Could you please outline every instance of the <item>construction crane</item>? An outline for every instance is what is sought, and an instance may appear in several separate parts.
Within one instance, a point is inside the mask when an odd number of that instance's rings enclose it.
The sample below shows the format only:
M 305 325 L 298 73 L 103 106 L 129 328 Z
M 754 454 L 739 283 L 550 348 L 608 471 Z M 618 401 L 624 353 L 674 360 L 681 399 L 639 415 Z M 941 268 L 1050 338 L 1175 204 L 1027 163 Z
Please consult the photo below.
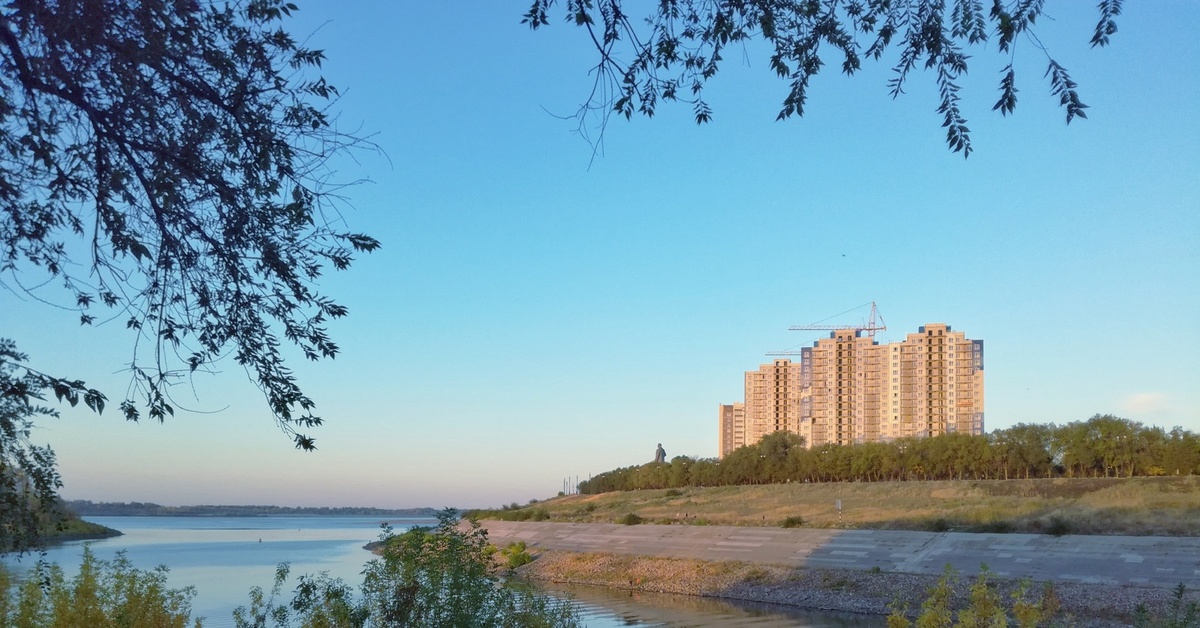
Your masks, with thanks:
M 853 325 L 827 325 L 815 324 L 800 326 L 791 326 L 788 330 L 815 331 L 831 331 L 843 329 L 853 329 L 856 331 L 866 331 L 870 337 L 873 337 L 877 331 L 885 331 L 887 328 L 882 316 L 878 314 L 876 303 L 873 301 L 869 303 L 871 307 L 868 321 L 864 324 L 855 326 Z M 868 305 L 865 304 L 829 318 L 833 318 L 860 309 Z
M 871 338 L 878 331 L 886 331 L 886 325 L 882 317 L 877 310 L 876 301 L 869 302 L 871 308 L 868 320 L 865 324 L 855 325 L 824 325 L 822 320 L 814 324 L 788 327 L 793 331 L 832 331 L 844 329 L 852 329 L 857 332 L 866 331 Z M 776 351 L 766 353 L 767 356 L 787 356 L 800 355 L 802 351 L 790 350 Z M 825 319 L 826 321 L 863 308 L 869 304 L 864 304 Z

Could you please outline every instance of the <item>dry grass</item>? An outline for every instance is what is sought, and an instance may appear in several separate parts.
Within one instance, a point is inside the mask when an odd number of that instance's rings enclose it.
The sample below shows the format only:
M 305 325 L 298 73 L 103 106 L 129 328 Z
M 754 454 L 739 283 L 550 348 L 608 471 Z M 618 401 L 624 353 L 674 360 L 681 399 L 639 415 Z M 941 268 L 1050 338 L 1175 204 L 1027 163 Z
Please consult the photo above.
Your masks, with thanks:
M 741 582 L 776 583 L 785 581 L 792 570 L 784 567 L 727 561 L 712 561 L 590 553 L 536 551 L 537 557 L 534 563 L 519 570 L 521 574 L 559 582 L 583 583 L 607 587 L 701 595 L 714 595 Z
M 801 517 L 805 527 L 1024 532 L 1046 532 L 1055 527 L 1061 532 L 1098 534 L 1200 536 L 1200 477 L 1179 477 L 1115 479 L 1039 479 L 1027 480 L 798 484 L 658 490 L 565 496 L 540 502 L 535 506 L 548 510 L 552 521 L 615 522 L 631 512 L 651 522 L 668 523 L 776 526 L 789 517 Z M 844 507 L 840 518 L 834 504 L 839 499 Z

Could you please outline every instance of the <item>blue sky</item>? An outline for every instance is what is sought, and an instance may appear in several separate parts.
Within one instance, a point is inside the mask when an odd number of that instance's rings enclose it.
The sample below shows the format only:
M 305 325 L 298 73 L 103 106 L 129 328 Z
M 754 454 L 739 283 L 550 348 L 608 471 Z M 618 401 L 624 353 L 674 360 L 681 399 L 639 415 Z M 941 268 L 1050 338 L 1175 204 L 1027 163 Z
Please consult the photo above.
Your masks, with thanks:
M 786 330 L 875 300 L 890 329 L 879 340 L 894 342 L 926 322 L 945 322 L 986 343 L 987 429 L 1023 422 L 1068 422 L 1107 412 L 1152 424 L 1200 430 L 1200 280 L 1200 43 L 1194 36 L 1200 4 L 1181 0 L 1128 4 L 1110 48 L 1089 50 L 1092 3 L 1050 2 L 1037 33 L 1079 84 L 1090 118 L 1067 125 L 1046 83 L 1044 55 L 1025 39 L 1017 45 L 1018 109 L 1006 119 L 991 110 L 1005 57 L 977 49 L 963 86 L 975 151 L 967 161 L 945 149 L 932 76 L 917 74 L 900 100 L 887 96 L 887 63 L 846 79 L 833 67 L 813 81 L 805 118 L 774 121 L 787 86 L 770 72 L 761 49 L 733 55 L 707 90 L 714 122 L 697 127 L 687 107 L 663 105 L 655 119 L 613 120 L 597 157 L 566 120 L 590 89 L 591 52 L 582 32 L 561 22 L 534 34 L 518 22 L 526 3 L 305 2 L 291 28 L 328 52 L 325 76 L 344 89 L 340 125 L 372 132 L 387 157 L 364 153 L 339 165 L 344 179 L 370 178 L 351 192 L 347 223 L 382 240 L 384 248 L 322 284 L 352 312 L 331 328 L 344 353 L 332 362 L 294 365 L 327 424 L 316 432 L 318 453 L 298 453 L 275 427 L 256 389 L 232 362 L 177 395 L 193 408 L 160 425 L 74 411 L 40 427 L 35 438 L 56 448 L 68 498 L 128 501 L 402 506 L 493 505 L 554 495 L 564 478 L 649 461 L 659 441 L 670 455 L 715 456 L 717 405 L 742 399 L 742 373 L 767 360 L 764 352 L 811 343 L 819 334 Z M 76 376 L 120 399 L 131 340 L 118 326 L 78 330 L 74 317 L 0 293 L 0 324 L 44 370 Z

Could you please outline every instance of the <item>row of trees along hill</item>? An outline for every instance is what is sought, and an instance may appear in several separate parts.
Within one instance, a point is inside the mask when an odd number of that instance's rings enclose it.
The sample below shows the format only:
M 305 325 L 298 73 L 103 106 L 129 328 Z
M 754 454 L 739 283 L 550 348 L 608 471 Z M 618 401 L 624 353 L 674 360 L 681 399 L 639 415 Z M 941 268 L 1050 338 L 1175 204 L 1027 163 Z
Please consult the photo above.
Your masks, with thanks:
M 596 476 L 580 484 L 580 492 L 587 494 L 629 490 L 796 482 L 897 481 L 1071 477 L 1119 477 L 1200 474 L 1200 436 L 1178 426 L 1169 431 L 1110 415 L 1097 415 L 1087 420 L 1063 424 L 1020 424 L 983 435 L 951 433 L 928 438 L 908 438 L 843 446 L 825 445 L 809 449 L 801 436 L 782 431 L 769 434 L 757 443 L 737 449 L 723 459 L 676 457 L 669 463 L 653 463 L 616 469 Z

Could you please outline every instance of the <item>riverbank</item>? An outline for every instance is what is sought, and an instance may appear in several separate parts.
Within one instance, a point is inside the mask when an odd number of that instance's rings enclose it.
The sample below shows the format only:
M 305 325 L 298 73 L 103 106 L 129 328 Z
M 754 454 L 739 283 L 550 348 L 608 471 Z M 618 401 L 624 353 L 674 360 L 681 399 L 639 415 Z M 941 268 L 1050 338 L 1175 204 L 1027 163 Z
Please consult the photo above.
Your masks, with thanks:
M 63 528 L 53 528 L 42 532 L 43 537 L 46 542 L 52 544 L 82 540 L 98 540 L 122 536 L 123 532 L 106 526 L 76 518 L 72 518 L 65 522 Z
M 897 603 L 915 616 L 931 587 L 938 582 L 938 576 L 822 568 L 796 568 L 732 561 L 717 561 L 545 550 L 534 550 L 535 561 L 516 569 L 517 574 L 530 580 L 609 587 L 633 591 L 659 592 L 794 606 L 814 610 L 887 615 Z M 1069 624 L 1102 628 L 1132 624 L 1136 607 L 1143 604 L 1153 615 L 1165 616 L 1174 598 L 1171 589 L 1074 583 L 1054 583 L 1053 596 Z M 1001 598 L 1010 604 L 1022 582 L 997 577 L 992 581 Z M 973 578 L 958 578 L 953 587 L 953 607 L 964 607 Z M 1027 599 L 1040 600 L 1045 594 L 1044 585 L 1034 585 L 1026 594 Z M 1190 592 L 1187 599 L 1197 600 L 1196 592 Z
M 1200 476 L 1163 477 L 869 482 L 796 483 L 745 486 L 693 487 L 560 496 L 538 502 L 470 513 L 481 519 L 575 523 L 623 523 L 631 520 L 657 524 L 724 525 L 795 528 L 905 530 L 941 532 L 1180 536 L 1200 537 Z

